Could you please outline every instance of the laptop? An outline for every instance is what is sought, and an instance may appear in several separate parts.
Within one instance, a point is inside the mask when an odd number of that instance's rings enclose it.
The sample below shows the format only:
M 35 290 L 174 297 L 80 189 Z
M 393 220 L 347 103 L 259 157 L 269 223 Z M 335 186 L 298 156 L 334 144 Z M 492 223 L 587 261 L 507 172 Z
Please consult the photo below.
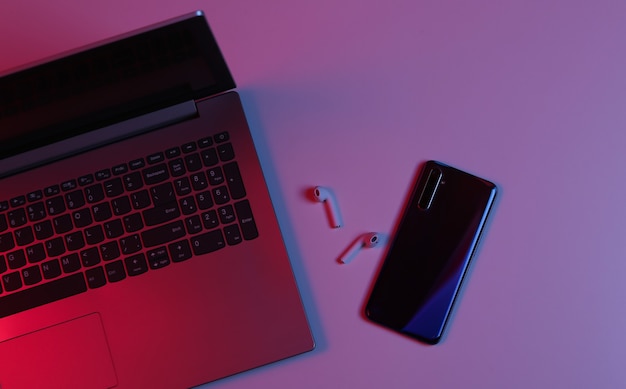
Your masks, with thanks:
M 311 350 L 314 343 L 248 125 L 233 80 L 202 12 L 196 12 L 4 75 L 0 80 L 0 388 L 188 388 Z

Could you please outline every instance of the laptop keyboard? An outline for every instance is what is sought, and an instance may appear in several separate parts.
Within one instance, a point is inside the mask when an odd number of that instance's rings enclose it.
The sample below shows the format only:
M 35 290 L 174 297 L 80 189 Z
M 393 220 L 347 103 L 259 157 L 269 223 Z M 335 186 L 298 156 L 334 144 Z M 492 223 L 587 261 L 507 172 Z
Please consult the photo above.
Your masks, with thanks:
M 207 137 L 86 175 L 65 181 L 0 203 L 0 318 L 54 301 L 172 266 L 182 261 L 256 238 L 258 233 L 228 133 L 224 132 L 211 137 Z

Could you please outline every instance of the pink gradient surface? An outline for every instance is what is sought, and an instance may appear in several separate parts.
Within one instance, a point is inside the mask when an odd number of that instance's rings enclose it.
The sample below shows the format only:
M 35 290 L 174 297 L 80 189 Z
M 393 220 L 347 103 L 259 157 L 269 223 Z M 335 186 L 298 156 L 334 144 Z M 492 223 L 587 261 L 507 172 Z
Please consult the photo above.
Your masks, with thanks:
M 626 3 L 615 1 L 389 1 L 295 1 L 115 0 L 104 2 L 27 0 L 0 3 L 0 73 L 36 60 L 197 9 L 204 9 L 238 85 L 274 200 L 317 345 L 313 352 L 211 384 L 206 388 L 556 388 L 612 388 L 626 386 L 626 311 L 623 306 L 626 298 L 626 177 L 626 73 Z M 394 334 L 366 321 L 360 312 L 386 249 L 362 250 L 350 265 L 340 265 L 336 260 L 359 235 L 374 230 L 388 235 L 393 229 L 419 163 L 433 158 L 496 182 L 500 194 L 446 336 L 439 346 L 427 346 Z M 329 186 L 337 197 L 345 227 L 330 229 L 322 206 L 307 195 L 315 185 Z

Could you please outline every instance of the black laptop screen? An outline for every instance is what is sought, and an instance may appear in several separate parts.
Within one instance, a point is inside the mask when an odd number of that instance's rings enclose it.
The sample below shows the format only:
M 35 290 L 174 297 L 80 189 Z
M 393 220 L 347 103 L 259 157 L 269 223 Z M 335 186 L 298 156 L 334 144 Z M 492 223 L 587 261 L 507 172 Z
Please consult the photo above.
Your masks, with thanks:
M 235 88 L 234 82 L 204 17 L 200 12 L 192 16 L 116 38 L 107 42 L 0 78 L 0 159 L 36 148 L 190 99 L 198 99 Z

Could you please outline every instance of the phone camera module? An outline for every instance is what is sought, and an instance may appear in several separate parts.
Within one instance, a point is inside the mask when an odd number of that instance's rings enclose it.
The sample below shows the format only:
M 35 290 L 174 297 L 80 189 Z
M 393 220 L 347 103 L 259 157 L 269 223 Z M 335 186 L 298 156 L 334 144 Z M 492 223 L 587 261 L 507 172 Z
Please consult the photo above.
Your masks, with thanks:
M 428 178 L 419 198 L 418 203 L 418 207 L 423 210 L 427 210 L 431 205 L 438 187 L 440 185 L 442 178 L 442 172 L 438 169 L 431 169 L 428 174 Z

